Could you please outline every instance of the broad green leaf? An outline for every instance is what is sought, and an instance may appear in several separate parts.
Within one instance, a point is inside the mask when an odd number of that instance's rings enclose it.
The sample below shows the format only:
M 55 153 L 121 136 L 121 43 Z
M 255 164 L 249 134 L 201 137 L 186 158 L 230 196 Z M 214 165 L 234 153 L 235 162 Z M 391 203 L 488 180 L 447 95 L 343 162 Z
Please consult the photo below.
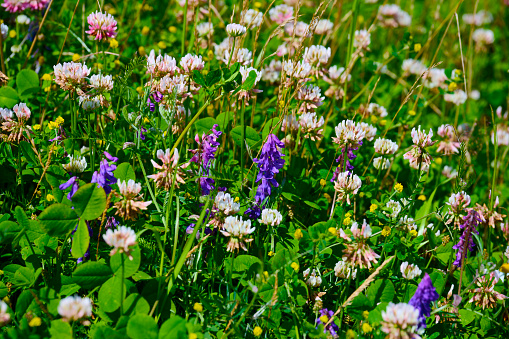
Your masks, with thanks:
M 232 260 L 233 262 L 233 271 L 235 276 L 241 275 L 249 270 L 253 265 L 258 264 L 260 268 L 263 265 L 260 259 L 254 256 L 248 255 L 240 255 L 230 259 L 227 264 L 226 270 L 228 272 L 232 271 Z
M 0 107 L 3 107 L 11 109 L 18 103 L 19 103 L 20 99 L 17 92 L 13 88 L 8 86 L 3 86 L 5 87 L 0 87 Z
M 205 78 L 201 73 L 201 72 L 197 70 L 193 70 L 193 80 L 199 85 L 203 87 L 207 87 Z
M 384 279 L 378 279 L 369 286 L 366 293 L 371 304 L 373 306 L 380 302 L 392 302 L 395 294 L 395 289 L 393 284 L 390 280 Z
M 436 256 L 440 261 L 443 264 L 447 266 L 450 258 L 451 256 L 451 251 L 456 251 L 452 249 L 454 243 L 450 242 L 445 245 L 441 245 L 437 248 L 436 252 Z
M 20 267 L 14 274 L 14 276 L 12 282 L 16 287 L 29 286 L 31 285 L 34 280 L 34 273 L 35 273 L 33 269 L 26 267 Z
M 201 139 L 203 133 L 207 134 L 211 133 L 209 132 L 213 127 L 216 123 L 217 123 L 215 119 L 210 117 L 206 117 L 206 118 L 199 119 L 194 125 L 196 129 L 197 133 Z
M 418 233 L 419 235 L 423 235 L 424 234 L 424 230 L 426 226 L 427 217 L 425 217 L 426 215 L 430 213 L 432 206 L 434 196 L 437 190 L 438 186 L 437 186 L 429 197 L 424 203 L 421 208 L 417 211 L 415 218 L 417 220 L 422 218 L 421 222 L 418 229 Z
M 89 261 L 79 265 L 74 272 L 72 276 L 74 282 L 82 287 L 82 288 L 91 290 L 92 289 L 103 284 L 106 281 L 112 276 L 112 272 L 109 266 L 101 262 L 93 261 Z
M 21 225 L 25 230 L 29 230 L 30 228 L 30 222 L 28 218 L 23 210 L 20 206 L 16 206 L 14 215 L 19 225 Z
M 186 325 L 186 321 L 182 317 L 175 315 L 163 323 L 160 329 L 158 339 L 188 338 L 187 332 Z
M 463 326 L 465 326 L 469 324 L 475 319 L 476 315 L 474 312 L 468 309 L 460 309 L 459 312 L 460 320 Z
M 130 338 L 135 339 L 154 339 L 158 337 L 158 327 L 154 319 L 148 315 L 142 314 L 136 314 L 130 318 L 127 327 L 127 334 Z
M 114 276 L 105 282 L 102 286 L 99 291 L 98 298 L 99 305 L 103 311 L 108 312 L 113 312 L 120 308 L 121 302 L 125 297 L 126 293 L 126 288 L 124 283 L 120 276 Z M 121 289 L 123 290 L 123 295 L 121 295 Z M 124 284 L 123 288 L 120 287 Z
M 150 310 L 150 306 L 146 299 L 141 296 L 140 294 L 134 293 L 127 296 L 127 297 L 124 301 L 124 313 L 127 314 L 149 314 Z
M 79 188 L 77 192 L 73 195 L 72 199 L 72 203 L 74 207 L 77 214 L 82 218 L 86 220 L 92 220 L 97 218 L 101 216 L 103 212 L 106 207 L 106 196 L 105 192 L 103 188 L 99 187 L 94 183 L 89 183 Z
M 253 147 L 255 144 L 261 140 L 260 136 L 258 132 L 252 128 L 248 126 L 246 126 L 245 135 L 245 139 L 249 147 Z M 231 130 L 231 135 L 236 145 L 240 147 L 245 147 L 245 144 L 246 143 L 242 142 L 242 126 L 237 126 Z
M 255 70 L 251 70 L 246 79 L 243 83 L 241 87 L 242 90 L 244 90 L 248 91 L 252 89 L 254 87 L 257 76 L 257 72 Z
M 218 129 L 220 130 L 224 130 L 229 122 L 233 120 L 234 113 L 232 112 L 225 112 L 221 113 L 215 118 L 216 122 L 218 125 Z
M 363 314 L 363 312 L 371 307 L 369 299 L 363 294 L 360 294 L 354 298 L 351 303 L 351 305 L 347 306 L 347 310 L 346 311 L 348 315 L 358 320 L 362 320 L 363 318 L 362 312 Z
M 0 223 L 0 243 L 11 243 L 13 239 L 17 237 L 19 233 L 23 231 L 23 228 L 15 222 L 13 221 L 8 220 Z M 13 246 L 15 245 L 14 243 Z
M 114 172 L 113 172 L 116 179 L 117 177 L 118 181 L 123 181 L 134 180 L 136 179 L 134 170 L 130 163 L 125 162 L 120 164 L 119 164 Z
M 266 139 L 269 134 L 277 132 L 279 128 L 279 124 L 280 120 L 279 118 L 273 118 L 269 120 L 265 123 L 265 124 L 262 131 L 262 140 L 266 140 Z
M 22 140 L 19 145 L 23 154 L 29 163 L 34 164 L 32 165 L 37 165 L 38 163 L 36 155 L 31 145 L 31 144 L 26 141 Z
M 122 269 L 122 258 L 123 256 L 124 268 L 124 278 L 130 277 L 136 273 L 140 265 L 141 259 L 141 252 L 139 246 L 135 246 L 131 254 L 133 258 L 131 261 L 125 254 L 117 252 L 116 254 L 111 257 L 110 261 L 110 265 L 111 269 L 115 275 L 120 276 Z
M 88 249 L 90 242 L 90 237 L 87 224 L 85 220 L 80 219 L 77 230 L 74 234 L 72 243 L 71 252 L 74 258 L 79 258 L 83 257 Z
M 16 84 L 18 92 L 21 96 L 26 96 L 34 93 L 39 90 L 39 78 L 37 74 L 32 70 L 26 69 L 22 69 L 17 75 L 16 80 Z
M 68 206 L 63 204 L 53 204 L 48 207 L 41 213 L 39 217 L 39 221 L 43 229 L 51 236 L 55 236 L 57 237 L 64 236 L 74 229 L 78 223 L 78 217 L 75 211 Z
M 209 71 L 206 76 L 206 87 L 210 87 L 217 83 L 221 80 L 221 70 L 219 69 L 215 69 L 210 71 Z
M 51 325 L 49 329 L 50 334 L 52 339 L 54 338 L 57 339 L 71 339 L 73 338 L 72 329 L 69 323 L 65 322 L 60 319 L 56 319 L 56 320 L 51 321 Z

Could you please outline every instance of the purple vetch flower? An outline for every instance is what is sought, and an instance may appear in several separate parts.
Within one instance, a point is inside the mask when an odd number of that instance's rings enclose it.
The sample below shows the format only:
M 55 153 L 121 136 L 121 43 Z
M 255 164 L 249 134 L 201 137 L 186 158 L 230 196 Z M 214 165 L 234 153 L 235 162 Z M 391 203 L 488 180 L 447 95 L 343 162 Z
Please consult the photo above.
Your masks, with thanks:
M 358 156 L 352 152 L 358 150 L 360 145 L 362 145 L 363 141 L 359 141 L 358 145 L 354 147 L 353 146 L 349 146 L 347 147 L 347 151 L 346 170 L 342 169 L 344 162 L 344 148 L 342 148 L 341 153 L 337 159 L 335 160 L 339 164 L 335 171 L 331 180 L 331 182 L 335 182 L 339 173 L 346 171 L 353 173 L 354 166 L 352 165 L 350 161 L 352 161 Z
M 158 103 L 162 101 L 163 95 L 159 92 L 157 91 L 153 93 L 147 98 L 147 105 L 149 106 L 149 110 L 154 113 L 156 105 L 155 103 Z M 154 102 L 151 101 L 151 97 L 153 101 L 154 99 Z
M 59 189 L 63 191 L 70 187 L 71 187 L 71 191 L 68 193 L 67 198 L 70 200 L 72 200 L 72 196 L 75 194 L 79 187 L 79 180 L 77 176 L 73 176 L 65 183 L 60 185 L 59 188 Z
M 203 176 L 199 180 L 202 191 L 202 195 L 209 195 L 211 190 L 213 190 L 215 181 L 211 178 L 208 178 L 210 161 L 215 158 L 215 153 L 220 143 L 216 141 L 218 137 L 221 136 L 222 132 L 217 130 L 218 125 L 216 123 L 211 130 L 212 133 L 208 134 L 203 133 L 201 140 L 197 133 L 194 140 L 198 143 L 198 148 L 190 151 L 193 155 L 189 162 L 196 162 L 200 167 L 200 171 Z
M 114 164 L 119 158 L 111 156 L 108 152 L 105 151 L 104 154 L 108 160 L 105 159 L 101 160 L 99 173 L 98 171 L 94 171 L 91 182 L 93 183 L 97 183 L 99 187 L 103 187 L 107 195 L 111 192 L 111 185 L 115 184 L 117 181 L 112 172 L 118 167 Z M 111 163 L 113 164 L 109 164 L 108 159 Z
M 461 267 L 462 258 L 464 255 L 465 259 L 467 255 L 467 249 L 473 252 L 475 245 L 472 233 L 479 234 L 478 230 L 476 228 L 477 224 L 482 221 L 481 220 L 478 213 L 473 209 L 469 209 L 467 216 L 463 217 L 464 223 L 460 225 L 460 230 L 463 229 L 463 232 L 458 243 L 452 247 L 453 249 L 457 249 L 456 258 L 453 264 L 459 268 Z
M 255 197 L 255 205 L 246 211 L 250 218 L 258 218 L 261 214 L 261 210 L 263 202 L 267 197 L 269 197 L 272 191 L 272 187 L 278 187 L 279 185 L 274 177 L 284 165 L 285 160 L 281 158 L 285 155 L 279 151 L 280 148 L 284 148 L 284 143 L 279 140 L 275 134 L 269 134 L 268 138 L 262 149 L 260 156 L 257 160 L 256 157 L 253 161 L 258 164 L 259 170 L 257 177 L 256 182 L 260 182 Z
M 316 328 L 318 328 L 318 325 L 321 324 L 325 325 L 334 315 L 334 311 L 324 308 L 319 311 L 320 315 L 320 316 L 316 321 Z M 324 332 L 325 333 L 329 332 L 333 337 L 336 337 L 339 330 L 339 329 L 338 325 L 333 322 L 332 322 L 327 326 L 325 327 Z
M 141 127 L 139 132 L 137 132 L 139 138 L 144 141 L 146 137 L 144 136 L 146 135 L 142 134 L 148 131 L 146 128 L 142 127 Z
M 425 274 L 412 298 L 410 299 L 409 304 L 413 306 L 419 310 L 419 328 L 426 328 L 426 317 L 429 317 L 431 313 L 431 303 L 438 300 L 439 296 L 428 274 L 426 272 Z

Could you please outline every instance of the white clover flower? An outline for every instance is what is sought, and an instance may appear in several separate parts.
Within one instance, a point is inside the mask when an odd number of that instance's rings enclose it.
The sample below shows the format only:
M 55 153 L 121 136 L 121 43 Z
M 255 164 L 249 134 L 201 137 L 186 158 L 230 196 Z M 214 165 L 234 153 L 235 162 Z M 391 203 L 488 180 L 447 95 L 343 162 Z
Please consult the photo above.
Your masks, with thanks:
M 373 166 L 378 170 L 385 170 L 389 168 L 390 167 L 390 163 L 389 159 L 385 159 L 384 157 L 377 157 L 373 159 Z
M 343 279 L 349 279 L 351 275 L 352 280 L 356 279 L 357 269 L 352 266 L 351 265 L 351 264 L 343 260 L 339 260 L 336 264 L 334 268 L 335 274 L 335 276 L 340 278 Z
M 303 102 L 299 109 L 300 112 L 312 112 L 318 107 L 322 105 L 325 98 L 321 94 L 321 89 L 317 86 L 311 85 L 304 86 L 299 89 L 296 96 L 296 99 Z
M 364 122 L 360 122 L 359 125 L 359 126 L 365 133 L 365 139 L 369 140 L 367 141 L 372 141 L 376 135 L 377 130 L 378 129 L 373 126 L 369 124 Z
M 492 30 L 479 28 L 474 31 L 472 35 L 472 39 L 478 44 L 483 45 L 488 45 L 493 44 L 493 43 L 495 39 L 494 34 Z
M 347 171 L 339 173 L 335 182 L 334 188 L 337 193 L 337 199 L 341 202 L 345 201 L 349 204 L 351 203 L 350 198 L 351 195 L 356 195 L 358 191 L 362 185 L 361 179 L 356 175 Z
M 299 124 L 297 121 L 295 116 L 293 115 L 285 115 L 283 118 L 283 119 L 281 126 L 281 130 L 284 132 L 289 131 L 291 131 L 289 132 L 298 130 L 299 126 Z
M 442 175 L 443 175 L 448 178 L 453 178 L 457 176 L 458 174 L 458 172 L 453 168 L 449 166 L 444 166 L 443 170 L 442 171 Z
M 120 253 L 124 253 L 128 256 L 130 260 L 134 260 L 130 253 L 132 249 L 136 244 L 136 233 L 132 229 L 125 226 L 121 226 L 114 230 L 108 228 L 107 232 L 103 236 L 104 241 L 110 246 L 114 247 L 113 248 L 110 253 L 110 257 L 114 255 L 118 252 Z
M 84 172 L 87 166 L 87 162 L 85 158 L 86 157 L 78 156 L 75 157 L 71 155 L 69 157 L 68 155 L 69 161 L 69 163 L 65 164 L 62 165 L 66 172 L 71 173 L 74 175 Z
M 198 34 L 199 37 L 204 37 L 214 33 L 214 31 L 213 24 L 208 22 L 204 22 L 202 23 L 201 23 L 196 26 L 196 30 Z
M 452 93 L 453 94 L 448 93 L 444 94 L 444 100 L 448 102 L 451 102 L 458 106 L 466 102 L 466 101 L 468 97 L 466 93 L 462 90 L 457 90 Z
M 422 148 L 426 147 L 431 146 L 435 143 L 432 139 L 433 135 L 433 132 L 431 128 L 430 129 L 428 134 L 427 135 L 425 131 L 421 131 L 421 127 L 419 124 L 418 129 L 413 128 L 411 134 L 412 140 L 415 145 L 420 147 Z
M 413 218 L 406 216 L 405 216 L 399 220 L 398 225 L 403 227 L 408 231 L 415 230 L 417 229 L 417 225 L 415 223 Z
M 99 74 L 95 75 L 90 76 L 90 83 L 92 87 L 98 90 L 103 91 L 110 91 L 113 89 L 114 83 L 111 75 L 106 75 Z
M 491 13 L 484 10 L 479 10 L 475 15 L 473 14 L 464 14 L 462 17 L 463 21 L 467 24 L 471 25 L 482 26 L 483 24 L 487 24 L 492 22 L 493 20 L 493 16 Z
M 301 127 L 301 130 L 305 138 L 311 138 L 312 141 L 319 140 L 323 137 L 322 133 L 323 133 L 324 118 L 322 116 L 318 120 L 316 113 L 312 112 L 304 113 L 299 117 L 299 123 Z
M 7 108 L 0 108 L 0 122 L 11 120 L 12 120 L 13 116 L 13 111 Z
M 379 138 L 375 141 L 374 146 L 375 152 L 385 155 L 388 155 L 395 154 L 399 147 L 396 142 L 390 141 L 392 140 L 381 138 Z
M 248 9 L 245 13 L 243 22 L 251 29 L 253 29 L 259 27 L 262 23 L 263 18 L 263 14 L 259 11 L 254 9 Z
M 409 59 L 407 59 L 403 61 L 402 66 L 402 70 L 403 70 L 405 74 L 412 74 L 420 76 L 423 73 L 427 70 L 427 67 L 419 60 Z
M 348 76 L 345 76 L 345 68 L 343 67 L 339 67 L 335 65 L 333 66 L 331 66 L 328 71 L 330 79 L 333 80 L 335 80 L 340 79 L 340 83 L 344 83 L 347 78 L 349 82 L 351 79 L 351 74 L 348 74 Z
M 296 63 L 292 63 L 294 62 L 290 60 L 283 62 L 282 67 L 283 70 L 288 77 L 293 77 L 299 79 L 304 79 L 308 77 L 311 72 L 312 68 L 310 64 L 304 61 L 300 61 Z
M 101 96 L 96 96 L 80 95 L 78 99 L 79 103 L 85 111 L 95 110 L 96 109 L 100 107 L 101 107 Z
M 398 5 L 394 4 L 388 4 L 380 6 L 378 14 L 378 18 L 379 22 L 382 27 L 389 27 L 393 28 L 410 26 L 411 22 L 411 18 L 409 14 L 401 9 Z
M 187 74 L 191 74 L 194 70 L 201 71 L 204 67 L 204 61 L 202 60 L 202 56 L 194 55 L 190 54 L 186 54 L 180 61 L 180 65 L 185 73 Z
M 60 63 L 54 66 L 54 79 L 57 84 L 65 91 L 69 90 L 73 90 L 80 86 L 85 85 L 85 78 L 89 76 L 91 70 L 84 64 L 72 62 L 67 62 L 62 65 Z
M 319 270 L 317 269 L 313 269 L 312 273 L 309 268 L 304 271 L 303 272 L 304 279 L 307 279 L 306 284 L 312 287 L 317 287 L 321 285 L 322 281 Z
M 254 84 L 255 85 L 259 82 L 262 76 L 262 72 L 257 70 L 256 68 L 250 67 L 241 66 L 239 70 L 240 74 L 241 72 L 242 79 L 242 83 L 244 83 L 247 79 L 251 71 L 254 71 L 256 75 L 255 81 Z
M 385 107 L 375 103 L 370 103 L 368 106 L 367 110 L 370 115 L 374 115 L 378 116 L 382 118 L 386 117 L 388 114 L 388 113 Z
M 509 129 L 507 126 L 503 125 L 498 125 L 497 128 L 497 144 L 501 146 L 508 146 L 509 144 Z M 491 141 L 494 145 L 495 143 L 495 134 L 493 131 L 491 134 Z
M 342 147 L 346 145 L 351 147 L 355 147 L 359 146 L 361 141 L 365 138 L 365 130 L 357 123 L 351 120 L 344 120 L 335 127 L 336 137 L 332 137 L 333 141 Z
M 16 16 L 16 21 L 18 24 L 22 24 L 26 25 L 30 24 L 31 21 L 29 17 L 23 14 Z
M 355 48 L 366 50 L 368 49 L 371 42 L 370 36 L 372 35 L 366 30 L 364 29 L 362 30 L 356 30 L 354 36 L 354 40 L 353 44 Z
M 251 226 L 251 220 L 244 221 L 241 217 L 237 216 L 228 216 L 225 220 L 223 227 L 223 229 L 219 231 L 224 235 L 231 238 L 227 246 L 227 251 L 232 252 L 241 248 L 245 251 L 247 251 L 246 243 L 253 241 L 253 238 L 250 238 L 251 233 L 255 232 L 255 228 Z
M 271 20 L 275 22 L 279 25 L 283 23 L 288 20 L 292 19 L 293 17 L 294 12 L 293 7 L 288 6 L 288 5 L 283 4 L 281 5 L 276 6 L 269 10 L 269 16 Z
M 334 25 L 333 24 L 330 20 L 326 19 L 323 19 L 319 20 L 315 28 L 315 33 L 319 35 L 326 34 L 330 33 L 331 32 Z
M 387 210 L 388 209 L 389 209 L 389 213 L 384 211 L 383 213 L 387 216 L 391 218 L 395 218 L 398 216 L 402 209 L 402 207 L 400 203 L 397 201 L 391 200 L 386 203 Z
M 305 61 L 313 66 L 317 66 L 321 64 L 326 64 L 331 56 L 331 48 L 319 45 L 313 45 L 309 47 L 306 47 L 303 56 L 304 61 Z
M 432 89 L 435 88 L 441 88 L 445 90 L 447 90 L 448 86 L 446 82 L 448 79 L 444 69 L 434 68 L 433 68 L 424 74 L 423 79 L 425 87 Z
M 172 57 L 165 54 L 156 56 L 154 50 L 151 50 L 147 59 L 147 74 L 151 74 L 153 76 L 158 78 L 163 77 L 168 74 L 172 76 L 177 73 L 178 69 L 176 59 Z
M 229 24 L 226 27 L 227 34 L 231 37 L 237 37 L 241 36 L 245 34 L 247 30 L 245 26 L 239 24 L 233 23 Z
M 419 322 L 419 310 L 413 306 L 406 303 L 401 303 L 395 304 L 391 302 L 388 305 L 386 310 L 381 312 L 383 321 L 382 324 L 382 331 L 387 334 L 387 338 L 392 339 L 398 339 L 402 338 L 409 339 L 420 339 L 421 337 L 417 334 Z
M 509 262 L 509 245 L 508 245 L 504 253 L 505 257 L 506 257 L 508 262 Z
M 306 34 L 309 38 L 311 36 L 311 32 L 309 32 L 309 26 L 306 22 L 298 21 L 296 24 L 292 21 L 285 24 L 284 29 L 286 33 L 290 36 L 292 36 L 295 34 L 296 37 L 302 37 Z
M 237 53 L 232 55 L 231 62 L 230 59 L 230 55 L 231 51 L 229 50 L 225 50 L 223 56 L 221 60 L 225 63 L 227 63 L 230 61 L 230 65 L 236 62 L 238 62 L 243 66 L 247 66 L 251 64 L 252 60 L 252 52 L 250 51 L 246 48 L 241 48 L 236 51 L 236 52 Z
M 217 210 L 221 212 L 226 216 L 235 214 L 239 212 L 240 208 L 240 204 L 235 202 L 233 198 L 231 197 L 229 193 L 223 193 L 225 192 L 219 191 L 215 198 L 214 205 Z
M 76 296 L 68 296 L 60 301 L 58 308 L 58 312 L 61 317 L 67 322 L 72 321 L 82 320 L 92 316 L 92 304 L 91 299 L 87 297 L 83 298 Z
M 261 219 L 258 219 L 259 222 L 268 226 L 277 226 L 281 223 L 282 219 L 282 216 L 280 212 L 274 209 L 262 209 Z

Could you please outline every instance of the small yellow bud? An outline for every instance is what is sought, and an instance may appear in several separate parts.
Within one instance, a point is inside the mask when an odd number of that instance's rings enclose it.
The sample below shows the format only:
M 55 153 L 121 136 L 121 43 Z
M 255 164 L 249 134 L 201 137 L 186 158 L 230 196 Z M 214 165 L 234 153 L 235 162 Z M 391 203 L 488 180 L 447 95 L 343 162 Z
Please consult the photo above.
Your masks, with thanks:
M 382 233 L 381 231 L 382 236 L 386 237 L 390 235 L 391 231 L 391 228 L 389 226 L 385 226 L 382 231 Z
M 143 92 L 143 87 L 139 86 L 136 88 L 136 91 L 141 95 Z
M 419 52 L 420 51 L 422 47 L 420 43 L 416 43 L 414 46 L 414 50 L 415 52 Z
M 346 338 L 349 339 L 354 339 L 356 338 L 356 334 L 353 330 L 349 329 L 346 333 Z
M 198 338 L 197 334 L 193 333 L 190 333 L 188 337 L 190 339 L 196 339 Z
M 320 179 L 320 182 L 319 182 L 322 187 L 326 185 L 326 183 L 327 183 L 325 179 L 321 178 L 323 179 Z
M 364 333 L 368 333 L 372 332 L 373 329 L 372 328 L 369 324 L 370 323 L 364 322 L 362 325 L 362 330 Z
M 146 55 L 146 52 L 144 47 L 142 46 L 141 45 L 138 49 L 138 54 L 139 52 L 140 56 L 142 56 Z
M 299 264 L 297 264 L 294 260 L 290 266 L 295 272 L 299 272 L 299 266 L 300 268 Z
M 374 124 L 377 123 L 378 119 L 378 117 L 374 115 L 373 114 L 370 118 L 372 123 Z
M 170 26 L 169 28 L 169 32 L 174 34 L 175 33 L 177 32 L 177 27 L 173 26 Z
M 395 187 L 394 185 L 394 190 L 398 192 L 399 193 L 401 193 L 403 190 L 403 185 L 399 183 L 396 183 Z
M 281 109 L 285 107 L 285 102 L 282 100 L 279 101 L 279 106 Z
M 504 273 L 509 273 L 509 263 L 505 263 L 500 267 L 500 271 Z
M 268 256 L 274 256 L 275 254 L 273 251 L 269 251 L 268 254 Z
M 120 60 L 116 59 L 114 62 L 115 66 L 120 66 L 121 64 Z
M 349 212 L 348 211 L 345 215 L 346 218 L 350 217 L 353 215 Z
M 48 201 L 55 201 L 55 197 L 51 194 L 47 194 L 46 199 Z
M 329 203 L 333 202 L 332 201 L 332 197 L 327 193 L 324 193 L 324 197 L 326 198 Z
M 144 117 L 143 122 L 148 124 L 149 122 L 150 124 L 150 120 L 146 117 Z
M 260 326 L 256 326 L 253 330 L 253 335 L 256 337 L 258 337 L 262 335 L 263 331 L 261 327 Z
M 75 62 L 79 60 L 81 58 L 79 54 L 75 53 L 74 55 L 73 53 L 72 60 L 74 62 Z
M 50 87 L 45 87 L 44 90 L 46 92 L 50 92 L 51 91 L 51 87 L 49 86 Z
M 443 164 L 442 163 L 442 158 L 438 157 L 434 159 L 436 164 L 439 165 Z
M 361 24 L 364 22 L 364 17 L 365 16 L 359 15 L 357 19 L 358 23 Z
M 318 319 L 324 324 L 326 324 L 327 323 L 329 319 L 327 315 L 323 315 Z
M 225 23 L 221 21 L 218 25 L 219 28 L 224 29 L 225 27 Z
M 51 75 L 47 73 L 46 73 L 42 76 L 42 80 L 47 81 L 51 81 L 52 79 Z
M 415 116 L 416 114 L 416 112 L 414 110 L 410 110 L 409 112 L 408 110 L 408 114 L 411 116 Z
M 38 59 L 39 64 L 42 65 L 45 61 L 45 60 L 44 56 L 40 56 Z
M 454 82 L 450 82 L 452 83 L 449 83 L 448 87 L 448 91 L 453 91 L 457 89 L 457 84 Z
M 203 307 L 201 303 L 195 303 L 193 307 L 193 309 L 197 312 L 201 312 L 203 311 Z
M 141 33 L 143 34 L 141 35 L 145 35 L 145 36 L 149 34 L 150 30 L 150 28 L 148 26 L 144 26 L 142 29 Z
M 11 30 L 9 33 L 9 37 L 11 38 L 15 38 L 17 34 L 15 30 Z
M 303 237 L 303 233 L 302 233 L 301 229 L 297 229 L 294 234 L 294 238 L 297 240 L 299 240 Z
M 264 278 L 267 279 L 268 279 L 269 275 L 268 271 L 264 271 L 263 274 Z
M 35 317 L 30 320 L 29 325 L 31 327 L 37 327 L 41 326 L 42 322 L 40 317 Z
M 381 126 L 385 126 L 387 124 L 387 120 L 383 119 L 384 120 L 380 120 L 380 124 Z
M 35 124 L 37 125 L 33 125 L 32 128 L 33 130 L 37 130 L 36 131 L 41 129 L 41 125 L 39 124 Z
M 160 41 L 158 44 L 158 47 L 161 49 L 166 49 L 167 47 L 166 43 L 164 41 Z
M 370 212 L 375 212 L 375 211 L 378 207 L 379 206 L 375 204 L 371 204 L 370 208 Z
M 365 310 L 366 311 L 363 311 L 362 315 L 364 319 L 367 319 L 369 315 L 369 311 Z
M 115 49 L 117 48 L 119 44 L 117 40 L 115 39 L 111 39 L 110 42 L 110 48 Z
M 210 60 L 211 59 L 214 57 L 214 53 L 213 50 L 208 50 L 207 52 L 207 56 Z
M 421 194 L 421 195 L 418 196 L 418 200 L 425 201 L 426 200 L 426 196 Z
M 258 8 L 262 7 L 262 3 L 258 1 L 257 1 L 255 2 L 254 3 L 254 7 Z
M 351 219 L 350 217 L 346 217 L 343 221 L 343 225 L 347 226 L 351 224 Z
M 329 227 L 331 228 L 328 228 L 329 233 L 331 233 L 333 235 L 337 235 L 337 229 L 333 227 Z
M 50 121 L 48 125 L 48 128 L 49 126 L 50 130 L 53 130 L 59 127 L 59 124 L 58 123 L 54 121 Z
M 415 230 L 412 230 L 409 232 L 411 236 L 416 237 L 418 234 L 419 233 Z
M 111 6 L 109 6 L 107 10 L 108 13 L 112 15 L 116 15 L 117 13 L 117 11 L 115 7 Z
M 366 195 L 365 194 L 364 192 L 360 192 L 359 195 L 360 198 L 362 198 Z

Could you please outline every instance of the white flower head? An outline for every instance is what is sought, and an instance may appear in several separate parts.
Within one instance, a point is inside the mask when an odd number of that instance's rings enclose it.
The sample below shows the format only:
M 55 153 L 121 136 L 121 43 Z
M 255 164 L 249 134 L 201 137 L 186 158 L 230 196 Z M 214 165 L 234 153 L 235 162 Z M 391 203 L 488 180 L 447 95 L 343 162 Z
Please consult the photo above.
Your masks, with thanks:
M 310 268 L 309 268 L 304 271 L 303 272 L 304 279 L 307 279 L 306 284 L 312 287 L 317 287 L 321 285 L 322 281 L 319 270 L 314 268 L 311 272 Z
M 417 265 L 411 264 L 407 262 L 403 262 L 400 267 L 400 270 L 404 278 L 410 280 L 414 279 L 420 276 L 422 272 Z
M 226 27 L 227 34 L 231 37 L 237 37 L 241 36 L 245 34 L 247 30 L 245 26 L 239 24 L 233 23 L 229 24 Z
M 84 156 L 76 156 L 70 155 L 69 157 L 68 155 L 69 161 L 69 163 L 65 164 L 62 165 L 65 170 L 69 173 L 72 173 L 73 175 L 77 174 L 82 173 L 84 172 L 87 166 L 87 162 Z
M 83 298 L 76 296 L 68 296 L 60 301 L 58 308 L 58 312 L 61 317 L 66 321 L 74 321 L 81 320 L 88 317 L 92 316 L 92 304 L 91 299 L 87 297 Z
M 268 225 L 273 226 L 277 226 L 281 223 L 282 219 L 282 216 L 280 212 L 274 209 L 262 209 L 261 219 L 258 219 L 259 222 L 268 226 Z
M 124 253 L 128 256 L 130 260 L 134 260 L 130 253 L 133 248 L 136 244 L 136 233 L 132 229 L 125 226 L 121 226 L 114 230 L 108 228 L 107 232 L 103 236 L 104 241 L 110 246 L 114 247 L 113 248 L 110 253 L 110 256 L 112 256 L 118 252 Z

